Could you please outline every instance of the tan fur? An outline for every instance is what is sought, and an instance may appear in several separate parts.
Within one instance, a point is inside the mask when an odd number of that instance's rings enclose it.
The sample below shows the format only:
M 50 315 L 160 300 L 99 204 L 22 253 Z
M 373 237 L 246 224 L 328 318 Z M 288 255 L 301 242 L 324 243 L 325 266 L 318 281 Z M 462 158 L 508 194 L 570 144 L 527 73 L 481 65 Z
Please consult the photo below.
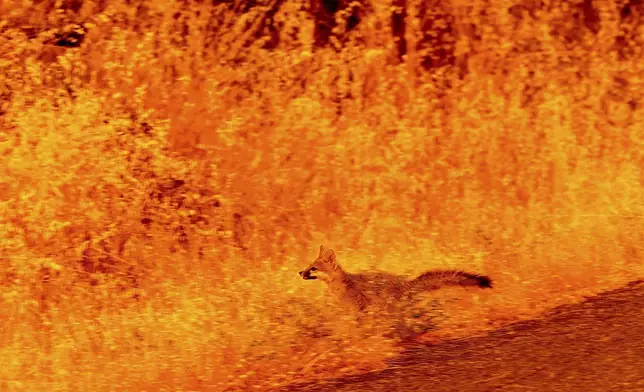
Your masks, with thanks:
M 387 273 L 369 273 L 353 274 L 345 272 L 338 263 L 335 253 L 331 249 L 327 250 L 321 245 L 318 258 L 308 267 L 304 270 L 299 272 L 303 279 L 319 279 L 326 282 L 331 292 L 336 295 L 340 302 L 348 304 L 362 311 L 372 306 L 382 309 L 383 307 L 390 308 L 393 304 L 420 292 L 436 290 L 448 286 L 474 286 L 484 288 L 491 288 L 491 281 L 488 277 L 456 270 L 433 270 L 422 274 L 415 279 L 411 279 Z

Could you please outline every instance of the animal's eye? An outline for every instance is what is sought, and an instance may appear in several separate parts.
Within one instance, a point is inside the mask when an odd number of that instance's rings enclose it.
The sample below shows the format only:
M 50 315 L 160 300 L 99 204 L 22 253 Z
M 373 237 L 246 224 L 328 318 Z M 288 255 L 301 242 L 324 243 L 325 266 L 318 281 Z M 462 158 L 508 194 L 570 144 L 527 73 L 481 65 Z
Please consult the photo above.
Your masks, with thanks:
M 317 268 L 315 267 L 311 267 L 310 271 L 317 271 Z

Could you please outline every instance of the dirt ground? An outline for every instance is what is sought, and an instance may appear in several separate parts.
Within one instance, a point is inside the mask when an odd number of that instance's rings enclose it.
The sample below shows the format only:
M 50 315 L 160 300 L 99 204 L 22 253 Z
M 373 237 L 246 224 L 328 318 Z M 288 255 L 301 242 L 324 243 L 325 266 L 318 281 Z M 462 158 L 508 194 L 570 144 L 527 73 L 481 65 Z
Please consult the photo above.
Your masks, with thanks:
M 391 361 L 389 369 L 377 372 L 329 380 L 322 383 L 292 385 L 283 391 L 417 391 L 430 390 L 434 392 L 451 391 L 595 391 L 599 392 L 618 391 L 644 391 L 644 281 L 630 283 L 627 287 L 598 295 L 580 304 L 558 307 L 539 319 L 517 323 L 492 332 L 485 336 L 408 349 L 402 356 Z

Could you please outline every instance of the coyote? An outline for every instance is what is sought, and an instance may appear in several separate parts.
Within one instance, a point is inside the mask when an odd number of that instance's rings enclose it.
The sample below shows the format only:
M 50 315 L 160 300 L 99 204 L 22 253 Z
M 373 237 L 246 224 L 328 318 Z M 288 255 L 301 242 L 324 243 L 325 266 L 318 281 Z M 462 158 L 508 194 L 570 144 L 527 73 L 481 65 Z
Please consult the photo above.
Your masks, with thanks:
M 481 288 L 492 288 L 492 282 L 489 277 L 456 270 L 433 270 L 424 273 L 414 279 L 408 279 L 404 277 L 386 273 L 369 273 L 353 274 L 345 272 L 340 266 L 333 251 L 320 246 L 320 252 L 318 258 L 307 268 L 298 273 L 304 280 L 319 279 L 326 282 L 330 290 L 337 296 L 339 300 L 356 308 L 361 312 L 372 306 L 383 309 L 383 305 L 388 308 L 401 300 L 410 298 L 417 293 L 435 290 L 448 286 L 473 286 Z M 316 275 L 321 272 L 325 275 Z

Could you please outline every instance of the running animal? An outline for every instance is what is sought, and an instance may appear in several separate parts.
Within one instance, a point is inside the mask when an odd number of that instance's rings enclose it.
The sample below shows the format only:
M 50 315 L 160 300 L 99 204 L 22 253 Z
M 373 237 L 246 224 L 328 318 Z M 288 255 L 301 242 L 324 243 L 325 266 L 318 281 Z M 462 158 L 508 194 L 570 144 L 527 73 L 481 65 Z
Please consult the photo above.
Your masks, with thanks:
M 326 282 L 330 291 L 335 295 L 339 301 L 354 307 L 361 312 L 373 306 L 380 308 L 390 307 L 394 304 L 421 292 L 433 291 L 450 286 L 492 288 L 492 282 L 489 277 L 457 270 L 430 270 L 413 279 L 408 279 L 402 276 L 380 272 L 355 274 L 346 272 L 341 268 L 333 251 L 320 246 L 320 252 L 318 258 L 307 268 L 298 273 L 305 280 L 319 279 Z

